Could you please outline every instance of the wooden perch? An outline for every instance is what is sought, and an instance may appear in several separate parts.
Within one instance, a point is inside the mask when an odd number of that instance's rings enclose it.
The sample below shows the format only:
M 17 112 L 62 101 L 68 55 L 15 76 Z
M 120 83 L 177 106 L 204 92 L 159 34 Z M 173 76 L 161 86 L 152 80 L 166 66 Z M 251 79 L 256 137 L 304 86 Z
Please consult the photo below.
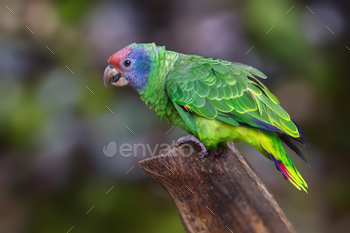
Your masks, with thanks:
M 143 170 L 160 184 L 168 193 L 172 199 L 176 207 L 187 232 L 192 233 L 228 233 L 232 232 L 237 233 L 270 233 L 274 232 L 283 233 L 287 233 L 294 232 L 292 225 L 287 219 L 283 212 L 269 191 L 244 158 L 231 142 L 228 148 L 221 157 L 217 158 L 213 156 L 209 156 L 199 159 L 199 149 L 197 145 L 190 143 L 194 151 L 191 156 L 187 156 L 191 149 L 187 146 L 173 148 L 163 154 L 140 161 L 139 163 Z

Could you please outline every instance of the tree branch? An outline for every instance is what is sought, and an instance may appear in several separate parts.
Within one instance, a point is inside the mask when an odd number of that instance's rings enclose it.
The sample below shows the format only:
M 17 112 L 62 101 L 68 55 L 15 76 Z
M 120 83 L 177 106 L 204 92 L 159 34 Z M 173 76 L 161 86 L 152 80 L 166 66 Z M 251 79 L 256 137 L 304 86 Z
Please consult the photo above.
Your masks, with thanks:
M 202 159 L 198 159 L 200 149 L 196 144 L 188 143 L 194 150 L 191 156 L 186 156 L 190 151 L 190 147 L 178 147 L 170 149 L 166 154 L 163 154 L 140 161 L 139 163 L 143 170 L 160 184 L 167 192 L 173 201 L 176 207 L 187 232 L 192 233 L 201 233 L 205 232 L 210 233 L 236 232 L 243 233 L 271 233 L 269 232 L 287 233 L 294 232 L 292 225 L 289 222 L 269 191 L 252 169 L 248 163 L 233 144 L 229 143 L 229 147 L 221 157 L 217 158 L 213 156 L 209 156 Z

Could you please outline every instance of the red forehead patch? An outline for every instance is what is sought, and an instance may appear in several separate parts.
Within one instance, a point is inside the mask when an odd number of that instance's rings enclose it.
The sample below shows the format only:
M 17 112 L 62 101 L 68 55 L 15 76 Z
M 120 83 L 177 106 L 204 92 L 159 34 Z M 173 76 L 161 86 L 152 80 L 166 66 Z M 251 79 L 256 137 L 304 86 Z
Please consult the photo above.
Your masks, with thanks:
M 107 60 L 109 64 L 113 65 L 115 68 L 120 69 L 121 69 L 120 62 L 130 53 L 131 49 L 131 47 L 125 48 L 124 48 L 115 53 Z

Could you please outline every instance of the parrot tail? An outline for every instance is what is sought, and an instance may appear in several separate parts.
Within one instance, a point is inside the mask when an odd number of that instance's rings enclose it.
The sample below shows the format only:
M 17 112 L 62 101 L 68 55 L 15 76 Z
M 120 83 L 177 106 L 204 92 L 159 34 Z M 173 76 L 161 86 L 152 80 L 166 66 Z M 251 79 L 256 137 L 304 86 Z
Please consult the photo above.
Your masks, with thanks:
M 278 170 L 283 174 L 284 178 L 288 180 L 299 190 L 303 189 L 307 193 L 306 188 L 309 188 L 301 175 L 290 159 L 287 155 L 279 138 L 275 133 L 272 138 L 271 135 L 266 135 L 260 138 L 260 145 L 263 150 L 266 154 L 265 156 L 270 158 L 275 164 Z

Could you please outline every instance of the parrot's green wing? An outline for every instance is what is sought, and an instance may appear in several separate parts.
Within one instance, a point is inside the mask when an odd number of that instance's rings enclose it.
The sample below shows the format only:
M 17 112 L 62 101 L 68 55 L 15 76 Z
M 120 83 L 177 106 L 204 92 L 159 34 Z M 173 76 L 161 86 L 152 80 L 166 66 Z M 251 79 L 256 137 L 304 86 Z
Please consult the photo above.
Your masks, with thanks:
M 237 126 L 242 124 L 257 128 L 284 133 L 294 138 L 299 138 L 300 134 L 298 128 L 291 119 L 289 115 L 279 104 L 278 99 L 255 77 L 266 78 L 264 74 L 253 67 L 242 64 L 191 55 L 182 55 L 167 76 L 166 85 L 168 95 L 182 118 L 186 123 L 192 132 L 196 131 L 196 124 L 193 117 L 192 112 L 210 119 L 217 119 L 232 125 Z

